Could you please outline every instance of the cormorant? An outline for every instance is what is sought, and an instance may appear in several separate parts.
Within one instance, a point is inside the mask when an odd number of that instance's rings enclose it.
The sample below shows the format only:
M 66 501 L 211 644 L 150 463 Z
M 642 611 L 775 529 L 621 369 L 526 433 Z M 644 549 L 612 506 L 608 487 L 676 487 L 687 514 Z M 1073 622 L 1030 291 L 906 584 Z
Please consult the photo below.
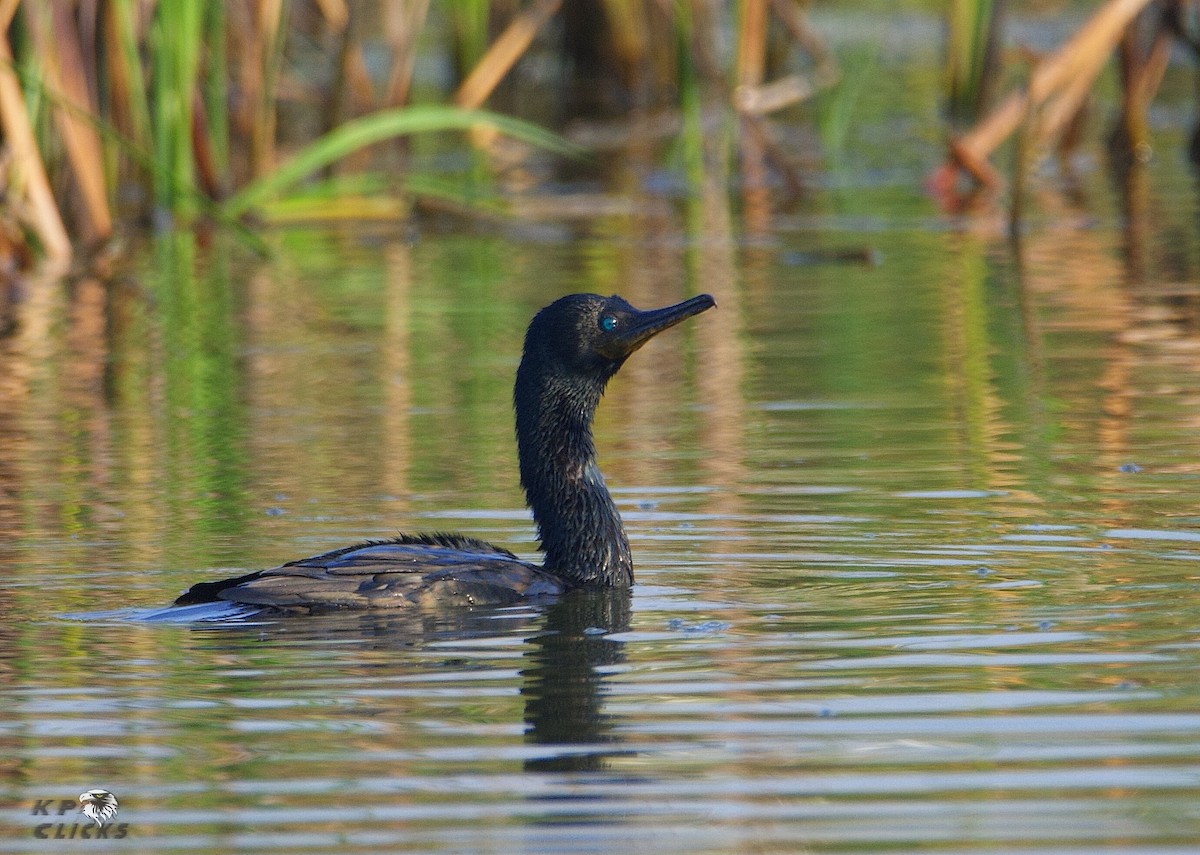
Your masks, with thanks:
M 591 421 L 607 383 L 630 355 L 658 333 L 716 305 L 707 293 L 661 309 L 641 311 L 616 295 L 574 294 L 562 298 L 540 310 L 529 325 L 513 391 L 521 482 L 538 529 L 544 561 L 541 566 L 523 562 L 511 552 L 474 538 L 443 533 L 404 535 L 391 540 L 356 545 L 233 578 L 195 584 L 174 602 L 178 606 L 224 601 L 272 610 L 308 612 L 341 609 L 392 609 L 425 604 L 500 605 L 531 597 L 552 597 L 575 588 L 629 587 L 634 580 L 630 547 L 616 507 L 596 463 Z

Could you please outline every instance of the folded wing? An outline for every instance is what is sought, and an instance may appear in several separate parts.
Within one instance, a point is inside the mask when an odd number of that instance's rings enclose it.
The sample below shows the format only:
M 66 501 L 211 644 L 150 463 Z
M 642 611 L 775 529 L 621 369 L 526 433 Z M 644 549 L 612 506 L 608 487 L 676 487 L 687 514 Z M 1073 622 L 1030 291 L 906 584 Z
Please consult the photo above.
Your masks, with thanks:
M 176 601 L 176 606 L 218 600 L 285 610 L 318 611 L 341 609 L 390 609 L 429 605 L 503 605 L 538 596 L 553 596 L 563 592 L 562 583 L 536 566 L 521 561 L 510 552 L 478 540 L 455 535 L 430 534 L 399 537 L 394 540 L 368 543 L 341 549 L 231 579 L 197 584 Z

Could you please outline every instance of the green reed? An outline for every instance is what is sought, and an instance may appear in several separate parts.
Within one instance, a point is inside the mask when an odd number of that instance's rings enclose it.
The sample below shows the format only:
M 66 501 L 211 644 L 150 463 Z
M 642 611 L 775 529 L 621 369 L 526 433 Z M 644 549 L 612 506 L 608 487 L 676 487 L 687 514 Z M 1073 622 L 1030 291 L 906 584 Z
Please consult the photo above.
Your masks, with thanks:
M 949 112 L 955 120 L 973 120 L 978 114 L 986 98 L 990 86 L 989 71 L 994 62 L 996 30 L 1000 4 L 993 0 L 951 0 L 947 14 L 946 68 Z
M 200 58 L 203 42 L 203 6 L 196 0 L 179 0 L 157 6 L 152 19 L 149 42 L 151 71 L 150 108 L 152 123 L 153 159 L 159 179 L 155 187 L 155 203 L 162 208 L 186 217 L 196 214 L 196 199 L 191 190 L 195 184 L 194 160 L 192 153 L 193 100 L 199 80 Z
M 431 105 L 392 108 L 357 116 L 316 139 L 288 138 L 289 155 L 277 155 L 276 114 L 280 106 L 286 44 L 299 26 L 287 1 L 235 4 L 188 0 L 151 4 L 130 0 L 109 0 L 94 21 L 96 45 L 86 43 L 79 30 L 63 31 L 58 25 L 83 11 L 83 5 L 64 0 L 55 4 L 21 0 L 9 4 L 17 13 L 6 33 L 22 88 L 23 107 L 38 141 L 36 155 L 52 174 L 62 172 L 57 184 L 90 176 L 105 189 L 99 203 L 135 219 L 153 214 L 155 222 L 189 221 L 199 216 L 236 219 L 295 186 L 316 171 L 361 148 L 405 134 L 489 128 L 535 145 L 566 152 L 565 142 L 532 124 L 482 111 Z M 463 6 L 460 50 L 472 61 L 487 48 L 489 3 L 473 2 Z M 64 147 L 55 121 L 65 115 L 98 133 L 101 151 L 92 151 L 86 146 Z M 74 223 L 75 238 L 107 239 L 107 228 L 84 229 Z M 67 97 L 71 91 L 89 93 L 86 103 Z M 75 56 L 91 58 L 92 64 L 67 60 Z M 112 222 L 106 217 L 91 217 L 94 222 Z M 17 174 L 29 165 L 13 164 Z
M 463 77 L 481 59 L 488 46 L 491 5 L 490 0 L 458 0 L 448 5 L 452 19 L 455 38 L 455 57 L 458 74 Z
M 486 101 L 528 50 L 560 54 L 562 98 L 569 119 L 574 94 L 595 105 L 596 74 L 610 77 L 614 103 L 682 117 L 681 149 L 691 171 L 704 166 L 696 147 L 703 134 L 700 113 L 723 108 L 731 118 L 734 89 L 768 84 L 777 70 L 767 67 L 768 27 L 783 28 L 803 51 L 802 8 L 786 0 L 745 0 L 755 15 L 696 0 L 604 0 L 590 13 L 550 0 L 525 3 L 461 0 L 448 4 L 349 5 L 339 2 L 171 0 L 152 4 L 139 0 L 0 0 L 0 25 L 23 84 L 23 106 L 39 142 L 32 156 L 47 167 L 59 195 L 49 199 L 65 213 L 72 239 L 102 242 L 117 222 L 186 223 L 200 217 L 234 220 L 302 191 L 333 164 L 391 138 L 416 133 L 488 129 L 558 153 L 569 150 L 560 139 L 531 123 L 493 113 L 447 106 L 477 107 Z M 388 189 L 470 201 L 494 174 L 493 159 L 481 153 L 456 190 L 451 176 L 413 174 L 411 152 L 392 148 L 385 165 L 398 174 Z M 418 51 L 452 58 L 460 91 L 438 91 L 426 81 L 415 87 L 424 103 L 414 105 L 405 76 Z M 382 169 L 383 157 L 355 157 L 337 172 L 372 173 Z M 85 221 L 63 197 L 79 186 L 91 188 Z M 590 41 L 586 63 L 561 53 Z M 381 49 L 391 50 L 389 74 L 374 60 Z M 370 184 L 326 181 L 320 192 Z M 487 153 L 485 135 L 472 134 L 471 141 Z M 717 47 L 739 44 L 735 58 Z M 8 170 L 19 174 L 30 164 L 15 163 Z M 25 228 L 36 233 L 38 220 L 31 217 Z

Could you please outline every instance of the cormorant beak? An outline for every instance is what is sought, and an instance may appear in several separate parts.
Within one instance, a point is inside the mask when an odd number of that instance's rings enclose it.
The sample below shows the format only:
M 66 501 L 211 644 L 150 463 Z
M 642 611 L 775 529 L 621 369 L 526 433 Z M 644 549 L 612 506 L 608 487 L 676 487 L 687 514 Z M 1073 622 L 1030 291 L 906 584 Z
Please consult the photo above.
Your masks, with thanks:
M 660 332 L 677 324 L 716 305 L 714 298 L 707 294 L 701 294 L 674 305 L 654 310 L 638 311 L 618 334 L 618 342 L 624 352 L 621 357 L 627 357 Z

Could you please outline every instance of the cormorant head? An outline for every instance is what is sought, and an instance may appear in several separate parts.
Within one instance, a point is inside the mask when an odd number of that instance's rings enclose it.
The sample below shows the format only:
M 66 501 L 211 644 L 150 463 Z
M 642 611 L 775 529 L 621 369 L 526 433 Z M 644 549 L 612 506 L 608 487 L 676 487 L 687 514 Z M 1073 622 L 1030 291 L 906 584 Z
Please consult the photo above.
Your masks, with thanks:
M 619 514 L 596 463 L 591 429 L 593 416 L 606 384 L 630 355 L 656 334 L 716 304 L 707 293 L 665 308 L 640 311 L 619 296 L 605 297 L 593 294 L 575 294 L 560 299 L 539 311 L 530 324 L 513 390 L 521 481 L 537 524 L 547 570 L 574 585 L 589 587 L 629 587 L 633 578 L 632 556 Z
M 674 305 L 654 310 L 638 310 L 619 296 L 604 297 L 594 294 L 574 294 L 563 297 L 541 310 L 530 323 L 525 342 L 526 358 L 535 358 L 545 367 L 565 376 L 584 377 L 604 383 L 617 371 L 628 357 L 656 334 L 716 305 L 711 295 L 703 294 Z

